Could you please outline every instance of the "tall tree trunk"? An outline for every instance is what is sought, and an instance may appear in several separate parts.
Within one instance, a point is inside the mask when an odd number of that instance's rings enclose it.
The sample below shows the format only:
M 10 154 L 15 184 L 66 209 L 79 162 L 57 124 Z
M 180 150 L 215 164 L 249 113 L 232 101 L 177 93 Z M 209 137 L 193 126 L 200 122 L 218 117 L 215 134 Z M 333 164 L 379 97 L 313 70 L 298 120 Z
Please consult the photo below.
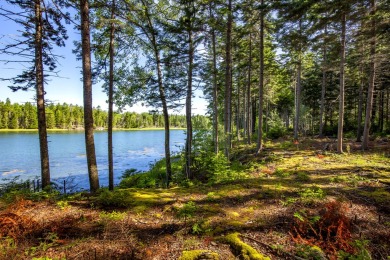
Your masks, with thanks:
M 383 132 L 384 128 L 384 89 L 381 89 L 379 92 L 379 101 L 378 99 L 379 105 L 379 109 L 378 126 L 378 130 L 379 132 Z
M 323 59 L 322 78 L 321 97 L 320 113 L 320 117 L 319 128 L 320 126 L 319 133 L 319 137 L 322 138 L 323 136 L 323 130 L 324 126 L 323 121 L 325 106 L 326 83 L 327 61 L 327 56 L 326 58 L 327 52 L 326 40 L 327 34 L 327 25 L 325 25 L 324 31 L 323 50 Z
M 159 52 L 157 48 L 157 44 L 155 39 L 153 35 L 154 54 L 155 54 L 156 61 L 156 65 L 158 80 L 158 84 L 160 99 L 162 103 L 163 111 L 164 124 L 165 136 L 165 148 L 166 170 L 166 187 L 168 188 L 170 182 L 172 178 L 171 162 L 170 153 L 170 131 L 169 120 L 168 107 L 166 98 L 165 93 L 165 89 L 163 84 L 163 80 L 161 68 L 161 61 Z
M 249 37 L 249 52 L 248 71 L 248 75 L 247 94 L 247 119 L 246 123 L 247 133 L 247 143 L 250 144 L 251 144 L 251 117 L 250 113 L 251 109 L 251 85 L 252 79 L 251 75 L 252 69 L 252 35 L 250 32 Z
M 162 104 L 164 124 L 165 138 L 164 148 L 165 148 L 166 172 L 166 186 L 168 189 L 172 176 L 171 162 L 170 149 L 170 128 L 169 119 L 168 106 L 166 98 L 165 89 L 163 82 L 163 77 L 161 69 L 161 63 L 160 52 L 157 41 L 156 36 L 157 35 L 154 26 L 152 22 L 151 15 L 146 5 L 144 5 L 146 17 L 148 25 L 148 29 L 150 32 L 150 36 L 149 36 L 154 53 L 154 57 L 156 61 L 157 82 L 158 84 L 159 96 Z
M 114 52 L 115 54 L 114 45 L 114 39 L 115 27 L 113 21 L 115 18 L 115 0 L 112 0 L 111 20 L 110 37 L 110 43 L 109 54 L 110 56 L 109 73 L 108 106 L 108 151 L 109 183 L 109 190 L 113 191 L 114 187 L 114 179 L 113 158 L 113 139 L 112 135 L 113 131 L 113 103 L 114 81 Z
M 240 109 L 240 78 L 241 76 L 239 72 L 237 83 L 237 93 L 236 116 L 236 131 L 237 141 L 240 141 L 241 137 L 240 139 L 240 112 L 241 114 Z
M 256 116 L 257 116 L 256 112 L 257 106 L 257 102 L 256 97 L 253 97 L 253 99 L 251 103 L 252 104 L 251 109 L 251 114 L 252 118 L 251 127 L 252 134 L 254 134 L 256 131 L 256 118 L 257 120 Z
M 212 43 L 213 69 L 212 73 L 213 91 L 213 119 L 214 147 L 214 151 L 217 155 L 219 151 L 219 147 L 218 122 L 218 96 L 217 75 L 217 66 L 216 39 L 215 30 L 212 26 L 211 33 Z M 211 6 L 210 4 L 210 16 L 213 20 L 214 19 Z
M 38 128 L 39 136 L 41 169 L 42 189 L 50 185 L 50 174 L 49 157 L 47 136 L 46 117 L 45 111 L 44 86 L 44 71 L 43 67 L 42 42 L 43 23 L 42 19 L 41 0 L 35 0 L 35 33 L 35 58 L 36 80 L 36 88 L 38 120 Z
M 259 154 L 263 148 L 263 141 L 262 143 L 263 135 L 263 105 L 264 99 L 263 95 L 264 89 L 264 8 L 264 0 L 261 0 L 261 4 L 260 21 L 260 64 L 259 87 L 259 103 L 258 124 L 258 131 L 257 148 L 257 152 L 255 153 Z
M 364 67 L 362 63 L 361 66 L 361 80 L 359 90 L 358 105 L 357 124 L 357 142 L 361 142 L 362 130 L 362 123 L 363 105 L 363 98 L 364 80 L 364 75 L 363 77 L 364 71 Z M 363 51 L 362 52 L 363 54 Z
M 345 83 L 345 76 L 344 72 L 345 66 L 345 54 L 346 42 L 345 44 L 346 38 L 346 15 L 344 12 L 342 15 L 342 19 L 341 23 L 342 27 L 341 36 L 341 43 L 340 64 L 340 77 L 339 110 L 338 129 L 338 133 L 337 138 L 338 136 L 337 145 L 337 152 L 339 153 L 343 153 L 343 136 L 344 114 L 344 101 L 345 89 L 344 91 Z
M 97 167 L 95 150 L 94 139 L 93 117 L 92 104 L 92 83 L 91 60 L 90 35 L 89 8 L 89 0 L 80 0 L 81 26 L 82 48 L 82 58 L 83 80 L 84 104 L 84 116 L 85 134 L 86 150 L 88 170 L 90 186 L 90 192 L 96 192 L 99 188 L 99 184 L 98 171 Z
M 389 103 L 390 99 L 390 89 L 388 88 L 387 87 L 386 96 L 386 113 L 385 120 L 387 128 L 388 131 L 389 127 L 390 124 L 389 123 L 390 114 L 389 112 L 390 110 L 390 101 Z
M 375 22 L 376 5 L 375 0 L 370 0 L 370 5 L 371 9 L 370 13 L 371 17 L 371 29 L 370 52 L 370 68 L 369 83 L 367 97 L 366 113 L 365 118 L 364 128 L 363 135 L 362 150 L 368 150 L 369 137 L 370 125 L 372 115 L 373 105 L 373 100 L 375 84 L 375 70 L 376 64 L 375 60 L 376 52 L 376 20 Z
M 299 51 L 298 66 L 297 71 L 297 75 L 295 99 L 295 109 L 294 128 L 294 140 L 298 140 L 299 129 L 300 111 L 301 101 L 300 103 L 301 97 L 300 99 L 301 91 L 301 76 L 302 56 L 302 50 L 300 46 Z M 302 21 L 300 18 L 299 23 L 299 32 L 301 36 L 301 33 Z
M 225 123 L 224 127 L 226 139 L 225 144 L 225 156 L 229 159 L 230 155 L 231 141 L 231 129 L 232 109 L 231 105 L 232 91 L 232 82 L 231 80 L 232 70 L 231 39 L 233 19 L 232 0 L 228 0 L 228 16 L 227 23 L 226 46 L 226 61 L 225 82 L 226 86 L 225 91 Z
M 191 101 L 192 93 L 192 89 L 193 67 L 194 53 L 193 40 L 192 31 L 190 28 L 187 33 L 188 33 L 189 46 L 188 55 L 189 55 L 188 76 L 187 92 L 186 101 L 186 122 L 187 130 L 186 147 L 186 151 L 185 155 L 186 159 L 186 170 L 187 178 L 193 179 L 193 174 L 191 170 L 192 164 L 192 145 L 193 133 L 191 116 L 192 112 L 192 105 Z
M 370 125 L 370 133 L 378 131 L 377 130 L 377 126 L 376 121 L 378 106 L 378 93 L 377 93 L 374 88 L 373 99 L 372 105 L 373 104 L 371 120 Z
M 364 62 L 365 44 L 363 39 L 361 42 L 361 49 L 360 51 L 362 56 L 360 63 L 360 83 L 359 90 L 357 120 L 357 137 L 356 141 L 361 143 L 362 131 L 362 125 L 363 109 L 364 89 L 365 82 L 364 73 Z M 364 22 L 362 19 L 360 27 L 362 30 L 364 27 Z

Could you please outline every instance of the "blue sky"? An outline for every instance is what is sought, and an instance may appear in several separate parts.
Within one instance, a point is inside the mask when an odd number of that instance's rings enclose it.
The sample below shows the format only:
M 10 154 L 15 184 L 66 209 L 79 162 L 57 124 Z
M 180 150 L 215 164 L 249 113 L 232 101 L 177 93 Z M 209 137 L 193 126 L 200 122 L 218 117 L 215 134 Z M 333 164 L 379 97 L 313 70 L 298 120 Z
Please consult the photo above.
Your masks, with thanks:
M 51 77 L 45 87 L 46 94 L 45 98 L 55 103 L 63 103 L 83 105 L 83 94 L 81 76 L 81 61 L 77 61 L 75 55 L 71 52 L 74 47 L 73 41 L 80 39 L 80 34 L 73 29 L 73 25 L 67 26 L 69 39 L 66 42 L 66 47 L 54 49 L 54 53 L 65 57 L 59 59 L 59 63 L 57 67 L 59 77 Z M 12 103 L 34 102 L 35 90 L 13 92 L 8 87 L 11 83 L 7 81 L 0 81 L 0 100 L 4 102 L 6 98 L 10 98 Z M 15 37 L 20 34 L 20 28 L 14 22 L 0 16 L 1 31 L 0 29 L 0 46 L 10 42 L 10 37 Z M 15 63 L 7 63 L 0 61 L 0 78 L 9 78 L 21 73 L 23 69 L 23 65 Z M 93 107 L 99 106 L 106 111 L 108 107 L 106 102 L 107 98 L 106 94 L 102 92 L 101 84 L 97 84 L 93 86 Z M 193 103 L 193 114 L 205 114 L 207 103 L 202 97 L 202 91 L 196 91 Z M 127 107 L 126 111 L 145 112 L 149 111 L 151 108 L 144 107 L 137 103 L 134 107 Z M 8 4 L 1 2 L 0 7 L 9 8 Z M 5 60 L 10 58 L 0 54 L 0 60 Z M 184 114 L 184 109 L 178 113 Z M 12 60 L 18 60 L 16 58 Z

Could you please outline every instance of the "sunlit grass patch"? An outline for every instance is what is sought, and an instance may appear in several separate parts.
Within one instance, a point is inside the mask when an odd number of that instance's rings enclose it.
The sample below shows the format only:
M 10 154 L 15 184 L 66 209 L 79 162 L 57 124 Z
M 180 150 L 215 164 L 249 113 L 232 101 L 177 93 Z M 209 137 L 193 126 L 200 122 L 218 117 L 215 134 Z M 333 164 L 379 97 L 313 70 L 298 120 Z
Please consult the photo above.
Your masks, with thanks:
M 174 200 L 174 193 L 164 192 L 161 193 L 159 190 L 153 189 L 138 190 L 136 189 L 118 189 L 111 192 L 107 190 L 103 190 L 96 199 L 96 202 L 100 205 L 107 207 L 113 206 L 120 207 L 128 207 L 142 205 L 147 206 L 151 206 L 165 203 L 170 202 Z

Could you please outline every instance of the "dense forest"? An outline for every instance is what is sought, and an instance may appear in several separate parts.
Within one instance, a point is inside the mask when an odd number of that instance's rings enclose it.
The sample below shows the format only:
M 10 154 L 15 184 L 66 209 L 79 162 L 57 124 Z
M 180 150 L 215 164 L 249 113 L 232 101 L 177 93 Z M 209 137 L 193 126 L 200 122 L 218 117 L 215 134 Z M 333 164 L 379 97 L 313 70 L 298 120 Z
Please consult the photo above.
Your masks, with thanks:
M 38 129 L 37 112 L 37 107 L 28 102 L 24 104 L 12 103 L 8 98 L 6 102 L 0 101 L 0 129 Z M 47 118 L 46 123 L 48 129 L 83 129 L 83 107 L 76 105 L 62 103 L 64 104 L 51 104 L 46 107 L 46 114 Z M 164 128 L 162 115 L 157 113 L 157 111 L 152 111 L 149 113 L 137 113 L 133 112 L 115 113 L 113 120 L 113 127 L 120 129 L 143 128 Z M 108 113 L 98 107 L 93 109 L 94 127 L 100 129 L 107 129 Z M 170 126 L 176 128 L 185 128 L 185 115 L 170 115 Z M 209 127 L 208 117 L 197 115 L 192 118 L 198 129 L 205 129 Z
M 35 89 L 37 105 L 2 102 L 1 128 L 38 127 L 42 192 L 32 193 L 30 182 L 12 182 L 0 189 L 0 239 L 0 256 L 45 259 L 176 259 L 185 260 L 210 259 L 390 259 L 390 175 L 390 4 L 388 0 L 204 0 L 5 0 L 0 6 L 0 16 L 18 25 L 15 35 L 2 35 L 0 52 L 3 64 L 18 64 L 19 73 L 1 79 L 14 91 Z M 85 148 L 90 192 L 61 197 L 60 192 L 67 193 L 66 184 L 54 185 L 51 179 L 47 135 L 47 128 L 73 128 L 82 124 L 85 134 Z M 164 158 L 151 166 L 149 171 L 139 174 L 136 169 L 126 170 L 118 187 L 114 187 L 114 165 L 113 128 L 164 126 Z M 57 49 L 65 47 L 74 49 L 75 59 L 80 60 L 83 88 L 83 106 L 49 104 L 45 98 L 45 88 L 50 78 L 59 76 Z M 108 189 L 101 189 L 95 150 L 94 131 L 98 127 L 107 128 L 107 149 Z M 185 146 L 180 154 L 171 154 L 170 127 L 186 128 Z M 99 82 L 107 95 L 108 111 L 92 107 L 92 86 Z M 193 116 L 194 92 L 201 89 L 208 102 L 207 116 Z M 123 109 L 140 101 L 156 110 L 151 113 L 115 113 L 114 108 Z M 68 41 L 68 30 L 76 31 L 80 37 L 71 48 Z M 170 111 L 183 107 L 186 115 L 170 115 Z
M 362 142 L 362 150 L 368 150 L 370 137 L 390 132 L 389 75 L 389 3 L 381 0 L 353 1 L 257 1 L 198 2 L 194 0 L 170 1 L 48 1 L 27 2 L 22 0 L 8 0 L 8 9 L 2 6 L 0 15 L 24 28 L 19 37 L 8 37 L 0 50 L 5 63 L 21 63 L 25 69 L 20 74 L 1 80 L 10 82 L 9 87 L 15 91 L 35 88 L 37 92 L 37 116 L 42 158 L 48 157 L 46 127 L 69 127 L 70 122 L 65 122 L 65 115 L 50 105 L 49 110 L 45 108 L 44 86 L 48 78 L 61 74 L 56 70 L 58 58 L 54 50 L 65 46 L 68 37 L 66 24 L 74 24 L 81 34 L 81 42 L 76 42 L 74 52 L 82 62 L 84 105 L 83 121 L 78 114 L 75 124 L 84 123 L 92 191 L 97 189 L 93 133 L 94 127 L 107 124 L 109 147 L 112 142 L 112 129 L 117 126 L 131 127 L 130 120 L 119 120 L 113 109 L 114 104 L 121 109 L 140 101 L 155 108 L 161 115 L 152 124 L 164 125 L 165 135 L 166 181 L 168 186 L 172 174 L 169 145 L 169 128 L 179 122 L 169 115 L 170 109 L 185 106 L 186 145 L 185 152 L 187 177 L 191 179 L 195 177 L 192 171 L 194 158 L 192 107 L 195 89 L 201 88 L 208 99 L 213 141 L 210 147 L 216 154 L 222 150 L 229 161 L 234 142 L 243 140 L 250 145 L 255 140 L 258 155 L 262 152 L 264 139 L 281 137 L 291 131 L 297 143 L 300 136 L 312 135 L 337 137 L 337 153 L 344 153 L 343 137 L 350 136 Z M 100 81 L 107 95 L 108 103 L 107 120 L 103 119 L 105 113 L 92 108 L 92 85 Z M 29 15 L 20 15 L 11 8 L 21 8 Z M 46 176 L 49 172 L 49 159 L 44 161 Z

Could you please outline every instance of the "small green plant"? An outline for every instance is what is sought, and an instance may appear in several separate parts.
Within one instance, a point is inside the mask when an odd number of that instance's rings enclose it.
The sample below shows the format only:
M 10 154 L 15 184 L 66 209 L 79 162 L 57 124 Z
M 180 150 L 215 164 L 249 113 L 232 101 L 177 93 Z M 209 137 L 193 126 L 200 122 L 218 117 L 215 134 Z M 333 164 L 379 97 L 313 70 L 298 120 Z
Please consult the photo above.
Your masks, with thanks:
M 69 205 L 67 201 L 61 201 L 63 200 L 59 201 L 55 204 L 59 207 L 59 208 L 63 210 L 67 208 L 68 206 L 69 208 Z
M 102 189 L 94 202 L 91 202 L 91 208 L 93 208 L 97 206 L 98 205 L 105 207 L 114 207 L 125 208 L 132 205 L 134 201 L 131 198 L 126 190 L 115 190 L 112 192 L 107 189 Z
M 298 219 L 303 222 L 304 220 L 305 222 L 305 217 L 303 215 L 304 212 L 300 211 L 301 212 L 296 212 L 294 213 L 294 217 Z
M 177 212 L 177 216 L 180 218 L 184 218 L 185 221 L 190 218 L 194 217 L 195 213 L 197 209 L 195 202 L 191 201 L 189 201 L 180 208 L 179 208 Z
M 297 248 L 297 253 L 296 251 L 297 256 L 301 257 L 305 259 L 309 259 L 318 260 L 327 259 L 325 254 L 321 249 L 321 248 L 317 246 L 303 245 L 298 245 Z
M 340 175 L 342 176 L 337 175 L 339 176 L 332 177 L 330 178 L 330 182 L 335 183 L 341 183 L 346 182 L 348 181 L 348 177 L 346 176 Z
M 207 222 L 202 219 L 202 220 L 199 221 L 195 223 L 192 227 L 191 233 L 198 235 L 199 235 L 211 232 L 212 230 L 212 229 L 207 223 Z
M 298 181 L 302 182 L 306 182 L 310 181 L 310 176 L 305 172 L 297 172 L 296 179 Z
M 367 180 L 365 177 L 355 174 L 350 176 L 349 177 L 347 181 L 351 186 L 356 187 L 359 183 L 360 182 Z
M 13 252 L 17 249 L 17 245 L 13 238 L 7 237 L 5 237 L 0 239 L 0 258 L 6 259 L 7 257 L 14 254 Z
M 322 218 L 319 216 L 308 216 L 305 210 L 301 210 L 294 213 L 294 217 L 298 219 L 302 222 L 309 222 L 310 224 L 314 224 L 320 220 Z
M 207 196 L 207 200 L 210 201 L 215 201 L 217 197 L 215 193 L 216 192 L 208 192 Z
M 367 240 L 355 240 L 352 244 L 356 251 L 356 253 L 352 254 L 345 252 L 342 249 L 339 253 L 339 259 L 358 260 L 368 260 L 372 259 L 372 258 L 371 254 L 367 248 L 368 246 L 369 241 Z
M 38 246 L 34 246 L 29 248 L 25 251 L 25 255 L 28 256 L 33 256 L 38 253 L 36 252 L 43 251 L 47 251 L 48 249 L 58 245 L 57 240 L 58 242 L 58 235 L 55 233 L 49 232 L 46 236 L 39 244 Z
M 285 170 L 278 169 L 274 172 L 273 176 L 274 175 L 281 178 L 286 178 L 290 176 L 292 174 L 289 171 Z
M 325 193 L 321 188 L 314 186 L 305 189 L 300 192 L 300 195 L 303 201 L 308 202 L 312 202 L 313 200 L 320 199 L 320 200 L 325 198 Z
M 287 198 L 283 201 L 281 201 L 282 206 L 287 206 L 293 204 L 297 201 L 297 198 Z

